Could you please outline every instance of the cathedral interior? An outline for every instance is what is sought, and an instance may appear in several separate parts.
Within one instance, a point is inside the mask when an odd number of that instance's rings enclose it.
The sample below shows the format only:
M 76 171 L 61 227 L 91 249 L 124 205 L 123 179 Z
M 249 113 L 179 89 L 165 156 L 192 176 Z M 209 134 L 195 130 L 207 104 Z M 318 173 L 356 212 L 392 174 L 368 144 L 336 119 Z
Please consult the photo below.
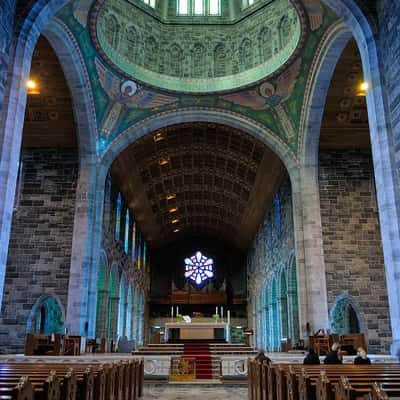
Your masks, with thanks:
M 28 335 L 75 335 L 98 344 L 104 340 L 114 352 L 122 338 L 136 351 L 153 344 L 180 343 L 197 337 L 273 353 L 306 348 L 317 331 L 337 337 L 362 334 L 369 354 L 395 356 L 400 354 L 400 249 L 399 178 L 400 99 L 397 79 L 400 72 L 400 5 L 395 1 L 305 0 L 1 0 L 0 11 L 0 354 L 26 354 Z M 223 332 L 214 327 L 214 337 L 178 326 L 187 319 L 200 324 L 224 323 Z

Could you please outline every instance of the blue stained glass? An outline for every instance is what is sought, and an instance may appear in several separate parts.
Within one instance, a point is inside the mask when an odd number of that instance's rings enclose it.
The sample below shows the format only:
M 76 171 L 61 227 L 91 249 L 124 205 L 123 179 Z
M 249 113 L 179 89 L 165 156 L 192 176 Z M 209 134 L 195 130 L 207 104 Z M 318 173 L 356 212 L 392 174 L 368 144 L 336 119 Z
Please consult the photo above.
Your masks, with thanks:
M 129 251 L 129 210 L 126 210 L 125 221 L 125 231 L 124 246 L 124 250 L 127 255 Z
M 280 199 L 278 194 L 276 194 L 275 199 L 275 223 L 276 227 L 277 237 L 280 238 L 281 230 L 281 210 Z
M 200 286 L 206 282 L 207 280 L 211 280 L 214 276 L 214 265 L 213 259 L 204 256 L 199 250 L 196 254 L 189 258 L 185 258 L 185 272 L 184 276 L 195 284 L 195 285 Z
M 269 251 L 271 251 L 272 250 L 273 242 L 272 228 L 271 223 L 268 223 L 267 228 L 267 243 Z
M 133 263 L 135 262 L 136 250 L 136 225 L 135 221 L 133 221 L 132 230 L 132 241 L 131 248 L 132 246 L 131 253 L 131 259 Z
M 116 204 L 116 214 L 115 233 L 115 239 L 116 241 L 120 240 L 120 230 L 121 218 L 122 198 L 121 193 L 118 193 Z

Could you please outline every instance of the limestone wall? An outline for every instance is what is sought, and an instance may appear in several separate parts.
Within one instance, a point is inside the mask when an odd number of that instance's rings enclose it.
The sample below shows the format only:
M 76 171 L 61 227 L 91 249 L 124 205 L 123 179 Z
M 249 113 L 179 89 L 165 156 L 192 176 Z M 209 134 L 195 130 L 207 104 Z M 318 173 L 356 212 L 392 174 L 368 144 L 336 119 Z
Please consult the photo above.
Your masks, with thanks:
M 376 200 L 371 153 L 367 151 L 321 151 L 320 159 L 319 181 L 324 250 L 328 297 L 328 302 L 330 313 L 338 296 L 349 294 L 361 316 L 362 329 L 367 333 L 370 352 L 388 352 L 391 340 L 391 334 L 384 264 Z
M 23 171 L 20 194 L 17 198 L 13 217 L 9 249 L 0 327 L 0 350 L 10 352 L 23 350 L 28 317 L 36 300 L 44 294 L 57 295 L 65 310 L 67 304 L 67 300 L 75 206 L 75 200 L 78 171 L 78 153 L 76 149 L 26 149 L 22 151 Z

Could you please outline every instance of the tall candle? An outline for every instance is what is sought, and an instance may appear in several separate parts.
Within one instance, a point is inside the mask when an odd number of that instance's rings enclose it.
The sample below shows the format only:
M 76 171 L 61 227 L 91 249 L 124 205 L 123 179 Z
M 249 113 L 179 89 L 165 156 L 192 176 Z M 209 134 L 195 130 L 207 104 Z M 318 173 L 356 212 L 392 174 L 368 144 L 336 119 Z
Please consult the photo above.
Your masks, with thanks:
M 227 310 L 227 324 L 230 325 L 230 310 Z
M 223 320 L 223 314 L 224 316 L 223 310 L 224 312 L 222 305 L 221 307 L 221 317 Z
M 179 309 L 177 305 L 176 310 L 176 315 L 180 314 L 179 313 Z
M 172 319 L 174 314 L 173 309 L 173 305 L 171 305 L 171 317 Z
M 216 315 L 218 315 L 218 308 L 216 305 L 215 314 Z

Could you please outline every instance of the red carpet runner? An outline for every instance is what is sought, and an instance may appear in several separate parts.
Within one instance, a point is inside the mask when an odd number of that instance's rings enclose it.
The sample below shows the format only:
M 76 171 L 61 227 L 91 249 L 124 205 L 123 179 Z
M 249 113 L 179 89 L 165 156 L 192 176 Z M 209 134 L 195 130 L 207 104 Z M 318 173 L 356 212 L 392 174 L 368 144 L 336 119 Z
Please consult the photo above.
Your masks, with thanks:
M 212 361 L 209 344 L 199 343 L 189 343 L 184 345 L 184 350 L 183 357 L 194 358 L 196 359 L 196 379 L 212 379 Z

